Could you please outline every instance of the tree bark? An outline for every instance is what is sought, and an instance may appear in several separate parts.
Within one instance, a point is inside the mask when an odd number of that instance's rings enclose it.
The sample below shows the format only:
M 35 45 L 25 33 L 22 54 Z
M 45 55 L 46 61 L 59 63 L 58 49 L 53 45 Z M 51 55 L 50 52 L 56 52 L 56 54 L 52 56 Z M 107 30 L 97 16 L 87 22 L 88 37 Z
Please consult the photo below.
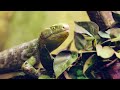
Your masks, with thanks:
M 110 28 L 111 28 L 116 25 L 116 23 L 114 19 L 113 18 L 111 11 L 87 11 L 87 13 L 91 21 L 96 22 L 94 23 L 98 24 L 99 27 L 101 31 L 104 31 Z

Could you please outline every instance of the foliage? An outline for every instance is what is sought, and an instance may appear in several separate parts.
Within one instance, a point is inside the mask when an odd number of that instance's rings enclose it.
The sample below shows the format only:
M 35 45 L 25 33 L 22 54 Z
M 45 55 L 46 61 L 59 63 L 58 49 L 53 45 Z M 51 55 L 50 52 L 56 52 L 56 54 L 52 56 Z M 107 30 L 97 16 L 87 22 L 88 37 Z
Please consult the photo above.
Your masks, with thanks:
M 61 52 L 55 57 L 53 65 L 54 70 L 56 78 L 58 78 L 66 69 L 70 67 L 71 64 L 77 60 L 78 56 L 79 55 L 75 52 L 67 51 L 63 51 Z
M 51 76 L 49 73 L 48 69 L 42 67 L 43 71 L 41 69 L 39 74 L 37 78 L 40 79 L 106 79 L 119 78 L 120 80 L 120 67 L 119 69 L 120 63 L 119 61 L 120 57 L 120 29 L 119 27 L 115 28 L 107 29 L 109 30 L 102 32 L 104 31 L 99 30 L 99 26 L 95 23 L 91 21 L 75 21 L 75 26 L 74 35 L 74 39 L 73 37 L 75 47 L 77 50 L 78 51 L 73 51 L 69 49 L 71 48 L 67 48 L 67 50 L 62 50 L 57 54 L 53 55 L 52 53 L 51 55 L 53 60 L 52 65 L 53 63 L 52 67 L 47 67 L 52 69 L 54 71 Z M 115 20 L 119 20 L 117 21 L 119 24 L 120 15 L 113 12 L 113 13 Z M 51 56 L 46 56 L 51 54 L 48 52 L 46 52 L 50 54 L 45 54 L 45 58 Z M 48 66 L 52 63 L 50 61 L 50 63 L 46 61 L 44 62 L 47 62 L 47 66 Z M 71 45 L 71 41 L 69 45 L 68 43 L 68 47 L 72 46 Z M 111 71 L 114 72 L 116 73 L 111 73 Z M 47 59 L 45 60 L 50 60 L 48 59 Z
M 104 32 L 100 30 L 99 31 L 99 26 L 95 23 L 91 21 L 81 22 L 79 22 L 75 21 L 74 41 L 75 46 L 78 51 L 71 51 L 70 48 L 67 48 L 67 50 L 63 50 L 58 53 L 58 54 L 53 57 L 55 57 L 53 61 L 53 69 L 54 71 L 53 76 L 58 79 L 97 79 L 103 79 L 114 78 L 115 75 L 112 76 L 110 72 L 110 70 L 116 70 L 115 68 L 111 68 L 115 63 L 120 64 L 119 62 L 120 54 L 120 32 L 120 28 L 111 28 Z M 71 44 L 72 43 L 68 44 L 71 45 Z M 118 66 L 113 66 L 116 67 Z M 68 47 L 70 47 L 69 45 Z M 116 72 L 118 71 L 114 71 Z

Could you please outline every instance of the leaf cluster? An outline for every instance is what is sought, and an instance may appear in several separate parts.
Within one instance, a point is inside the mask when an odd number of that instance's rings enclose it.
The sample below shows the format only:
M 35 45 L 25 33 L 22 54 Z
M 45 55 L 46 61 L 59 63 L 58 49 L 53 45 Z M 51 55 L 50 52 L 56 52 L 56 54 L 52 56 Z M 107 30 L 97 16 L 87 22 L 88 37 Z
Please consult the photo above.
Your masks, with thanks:
M 120 78 L 120 65 L 119 61 L 120 57 L 120 30 L 119 26 L 120 18 L 120 14 L 112 11 L 113 17 L 117 23 L 118 26 L 108 29 L 105 31 L 101 31 L 96 23 L 91 21 L 82 21 L 84 22 L 75 21 L 74 39 L 73 42 L 77 50 L 78 51 L 71 51 L 69 47 L 70 47 L 72 42 L 69 44 L 67 50 L 62 50 L 56 55 L 50 55 L 53 56 L 48 58 L 45 60 L 51 59 L 49 60 L 53 60 L 52 63 L 52 67 L 48 67 L 48 68 L 52 68 L 52 74 L 46 73 L 39 75 L 39 79 L 109 79 Z M 45 67 L 50 66 L 48 62 L 46 65 L 44 64 Z M 51 71 L 47 71 L 47 69 L 46 68 L 46 72 L 49 72 Z M 48 56 L 50 54 L 49 52 Z M 50 63 L 51 65 L 51 62 Z

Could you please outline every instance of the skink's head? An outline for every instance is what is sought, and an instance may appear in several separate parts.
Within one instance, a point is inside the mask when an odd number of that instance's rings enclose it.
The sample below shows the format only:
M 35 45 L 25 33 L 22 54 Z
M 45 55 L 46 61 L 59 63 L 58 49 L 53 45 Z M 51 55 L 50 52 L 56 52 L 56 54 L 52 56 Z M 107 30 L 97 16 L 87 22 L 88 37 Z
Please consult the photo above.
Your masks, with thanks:
M 51 51 L 57 48 L 58 47 L 65 41 L 69 34 L 70 29 L 68 24 L 60 23 L 61 24 L 56 24 L 51 26 L 51 27 L 47 28 L 42 32 L 41 33 L 40 38 L 39 41 L 40 39 L 40 44 L 45 44 L 48 50 Z

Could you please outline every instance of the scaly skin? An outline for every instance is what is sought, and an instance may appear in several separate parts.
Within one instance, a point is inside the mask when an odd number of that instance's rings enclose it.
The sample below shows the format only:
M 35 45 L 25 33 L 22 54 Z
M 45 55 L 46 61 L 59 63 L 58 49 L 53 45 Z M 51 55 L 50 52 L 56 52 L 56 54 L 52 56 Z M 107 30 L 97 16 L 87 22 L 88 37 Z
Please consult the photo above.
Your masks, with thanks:
M 25 43 L 24 43 L 21 45 L 19 45 L 10 49 L 0 52 L 0 73 L 4 73 L 14 71 L 16 71 L 20 69 L 22 64 L 32 56 L 36 54 L 37 52 L 37 45 L 38 41 L 39 40 L 35 39 L 29 42 Z
M 54 25 L 47 29 L 46 32 L 41 33 L 41 35 L 39 39 L 39 52 L 38 54 L 40 55 L 38 55 L 43 66 L 46 70 L 52 73 L 53 73 L 53 61 L 51 57 L 50 52 L 57 48 L 58 47 L 65 41 L 69 34 L 69 26 L 66 24 L 58 24 Z
M 69 34 L 68 29 L 69 31 L 69 26 L 66 24 L 56 24 L 50 27 L 51 28 L 46 28 L 41 34 L 39 39 L 35 39 L 29 42 L 25 43 L 13 48 L 6 50 L 2 52 L 0 52 L 0 73 L 4 73 L 10 71 L 16 71 L 20 69 L 21 69 L 22 64 L 26 61 L 32 56 L 34 56 L 35 57 L 37 61 L 35 62 L 39 62 L 40 60 L 39 58 L 46 56 L 45 53 L 42 53 L 43 48 L 45 47 L 50 52 L 57 48 L 58 47 L 65 41 Z M 43 57 L 42 59 L 44 59 Z

